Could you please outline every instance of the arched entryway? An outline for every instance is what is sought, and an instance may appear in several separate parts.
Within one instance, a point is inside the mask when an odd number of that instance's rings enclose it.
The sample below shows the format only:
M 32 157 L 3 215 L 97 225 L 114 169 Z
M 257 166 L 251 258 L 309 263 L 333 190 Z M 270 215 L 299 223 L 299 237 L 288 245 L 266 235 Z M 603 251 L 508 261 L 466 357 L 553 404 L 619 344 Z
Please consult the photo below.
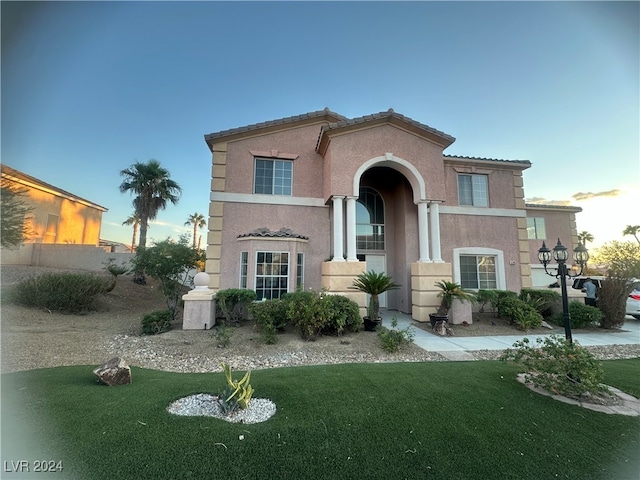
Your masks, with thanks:
M 419 256 L 418 233 L 418 208 L 413 199 L 413 189 L 406 177 L 400 171 L 384 166 L 374 166 L 362 174 L 356 208 L 356 246 L 357 258 L 362 261 L 366 261 L 368 270 L 381 271 L 392 277 L 401 286 L 398 290 L 390 291 L 381 298 L 381 306 L 407 313 L 411 313 L 411 265 Z

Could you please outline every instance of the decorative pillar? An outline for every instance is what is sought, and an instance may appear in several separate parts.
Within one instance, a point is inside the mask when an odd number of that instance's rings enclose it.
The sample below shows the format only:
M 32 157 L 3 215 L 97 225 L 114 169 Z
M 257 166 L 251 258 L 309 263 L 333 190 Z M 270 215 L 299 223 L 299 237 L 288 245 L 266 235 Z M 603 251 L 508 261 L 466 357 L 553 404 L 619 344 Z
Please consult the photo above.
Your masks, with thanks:
M 346 237 L 347 257 L 347 261 L 358 261 L 356 253 L 356 205 L 357 197 L 346 197 Z
M 195 275 L 194 280 L 195 288 L 182 296 L 184 302 L 183 317 L 183 330 L 189 329 L 206 330 L 212 328 L 215 323 L 215 291 L 209 288 L 210 280 L 210 276 L 204 272 L 200 272 Z
M 443 262 L 441 255 L 441 242 L 440 238 L 439 215 L 439 206 L 438 202 L 431 201 L 429 205 L 430 213 L 430 220 L 432 244 L 432 257 L 434 262 Z
M 333 262 L 344 262 L 343 243 L 344 243 L 343 224 L 343 199 L 346 197 L 340 196 L 332 196 L 333 208 Z
M 418 223 L 419 245 L 419 262 L 430 262 L 429 251 L 429 238 L 428 215 L 428 205 L 426 200 L 422 200 L 418 202 Z

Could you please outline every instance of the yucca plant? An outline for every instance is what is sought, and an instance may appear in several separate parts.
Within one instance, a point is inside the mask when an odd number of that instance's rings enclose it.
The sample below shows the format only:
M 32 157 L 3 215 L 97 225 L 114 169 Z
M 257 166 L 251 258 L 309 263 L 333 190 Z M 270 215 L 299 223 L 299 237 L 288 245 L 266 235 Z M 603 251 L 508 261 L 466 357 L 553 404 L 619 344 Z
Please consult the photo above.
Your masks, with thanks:
M 392 278 L 381 272 L 369 271 L 361 274 L 354 279 L 352 287 L 370 295 L 368 313 L 370 321 L 376 321 L 379 317 L 379 312 L 380 308 L 379 303 L 379 295 L 387 291 L 399 288 L 401 286 L 392 281 Z
M 476 298 L 474 294 L 463 289 L 461 285 L 457 283 L 443 280 L 435 283 L 435 285 L 441 290 L 437 297 L 441 298 L 441 303 L 437 311 L 437 316 L 447 316 L 454 300 L 455 299 L 459 299 L 462 301 L 472 301 Z

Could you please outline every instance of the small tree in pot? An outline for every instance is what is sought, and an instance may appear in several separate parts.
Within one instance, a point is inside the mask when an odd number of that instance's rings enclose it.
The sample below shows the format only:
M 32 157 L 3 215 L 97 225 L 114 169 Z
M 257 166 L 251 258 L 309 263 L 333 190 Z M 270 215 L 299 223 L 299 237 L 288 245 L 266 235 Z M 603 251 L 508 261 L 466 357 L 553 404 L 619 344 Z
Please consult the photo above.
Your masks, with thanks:
M 474 294 L 465 290 L 457 283 L 443 280 L 435 283 L 435 285 L 441 290 L 437 297 L 441 298 L 441 303 L 436 313 L 434 314 L 430 314 L 430 321 L 432 326 L 435 326 L 438 321 L 448 322 L 448 315 L 454 300 L 458 299 L 462 301 L 472 301 L 476 298 Z
M 387 291 L 399 288 L 399 284 L 394 283 L 390 277 L 383 273 L 377 273 L 373 271 L 364 272 L 354 279 L 352 287 L 370 295 L 368 311 L 368 316 L 364 317 L 365 330 L 370 331 L 374 331 L 377 326 L 381 324 L 381 318 L 379 315 L 380 306 L 379 305 L 379 295 Z

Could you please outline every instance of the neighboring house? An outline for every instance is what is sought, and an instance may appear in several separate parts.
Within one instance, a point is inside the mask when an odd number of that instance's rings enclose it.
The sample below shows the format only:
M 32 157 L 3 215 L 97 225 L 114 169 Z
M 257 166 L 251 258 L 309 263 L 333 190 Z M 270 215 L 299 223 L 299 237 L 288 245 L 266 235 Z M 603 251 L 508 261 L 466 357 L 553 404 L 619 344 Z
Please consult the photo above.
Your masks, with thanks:
M 1 169 L 2 181 L 11 183 L 25 190 L 24 202 L 34 208 L 31 212 L 24 221 L 29 222 L 31 234 L 26 243 L 99 245 L 102 214 L 108 209 L 14 169 L 2 164 Z
M 1 165 L 2 184 L 11 184 L 24 191 L 23 202 L 33 209 L 25 218 L 31 234 L 27 240 L 17 248 L 0 248 L 0 264 L 5 265 L 26 265 L 59 268 L 68 268 L 98 271 L 103 271 L 106 262 L 111 261 L 121 264 L 129 262 L 132 255 L 126 245 L 100 239 L 102 215 L 107 209 L 90 201 L 77 196 L 5 165 Z
M 581 209 L 524 204 L 523 171 L 532 165 L 526 160 L 503 160 L 445 155 L 443 151 L 455 141 L 453 137 L 390 110 L 353 119 L 325 110 L 204 135 L 212 154 L 211 197 L 206 271 L 211 276 L 211 289 L 246 288 L 256 290 L 259 298 L 273 298 L 301 288 L 344 294 L 365 305 L 365 295 L 349 288 L 355 276 L 365 270 L 384 271 L 402 286 L 381 298 L 382 306 L 412 314 L 414 319 L 424 321 L 439 302 L 434 282 L 444 279 L 454 280 L 469 289 L 490 288 L 515 290 L 532 286 L 532 267 L 537 269 L 537 250 L 544 238 L 551 249 L 559 235 L 571 252 L 577 241 L 574 215 Z

